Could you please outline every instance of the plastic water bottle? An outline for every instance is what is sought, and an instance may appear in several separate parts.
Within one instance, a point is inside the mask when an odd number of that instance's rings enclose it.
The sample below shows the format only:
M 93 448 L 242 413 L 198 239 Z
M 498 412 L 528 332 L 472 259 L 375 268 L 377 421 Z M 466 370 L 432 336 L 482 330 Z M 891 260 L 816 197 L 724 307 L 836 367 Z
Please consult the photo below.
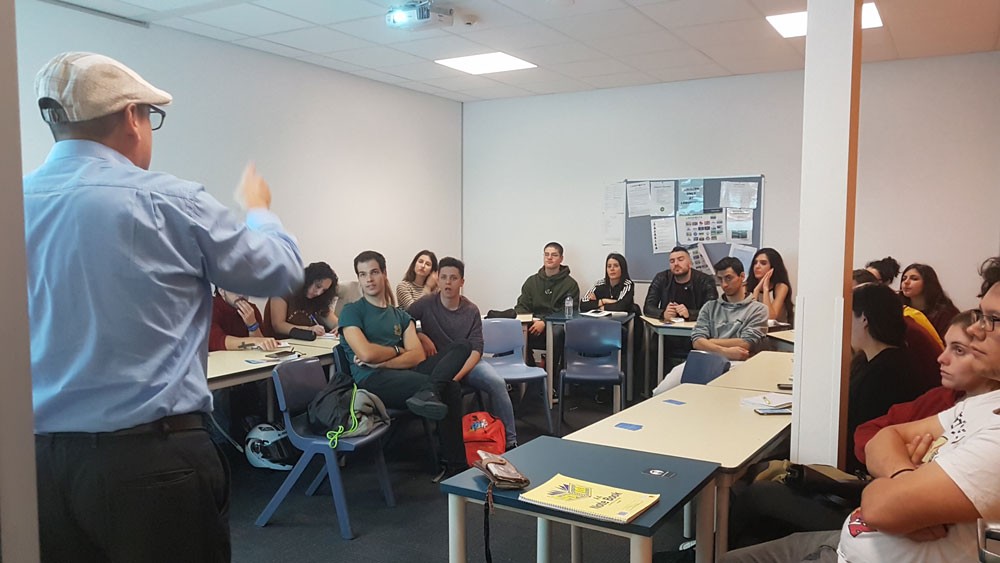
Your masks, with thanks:
M 573 316 L 574 306 L 574 302 L 572 296 L 567 295 L 564 302 L 564 315 L 566 318 L 570 318 Z

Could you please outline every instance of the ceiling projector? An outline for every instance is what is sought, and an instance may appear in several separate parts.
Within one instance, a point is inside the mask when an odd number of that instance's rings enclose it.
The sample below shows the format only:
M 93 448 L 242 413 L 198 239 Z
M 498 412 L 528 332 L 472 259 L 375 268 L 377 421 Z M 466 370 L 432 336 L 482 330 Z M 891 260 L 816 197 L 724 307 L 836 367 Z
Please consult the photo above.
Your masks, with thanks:
M 417 30 L 438 27 L 445 27 L 453 25 L 453 9 L 433 6 L 431 0 L 416 0 L 396 6 L 391 7 L 386 14 L 386 22 L 387 26 L 400 29 Z

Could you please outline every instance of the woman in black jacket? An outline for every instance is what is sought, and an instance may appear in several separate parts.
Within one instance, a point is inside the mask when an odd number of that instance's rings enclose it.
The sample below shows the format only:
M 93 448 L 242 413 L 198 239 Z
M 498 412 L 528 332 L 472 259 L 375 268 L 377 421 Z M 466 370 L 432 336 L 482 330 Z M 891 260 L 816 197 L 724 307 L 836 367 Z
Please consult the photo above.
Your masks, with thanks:
M 581 302 L 581 311 L 590 311 L 595 310 L 632 312 L 634 305 L 634 285 L 629 276 L 627 262 L 624 256 L 618 253 L 610 253 L 606 259 L 605 277 L 599 280 L 595 284 L 585 295 Z

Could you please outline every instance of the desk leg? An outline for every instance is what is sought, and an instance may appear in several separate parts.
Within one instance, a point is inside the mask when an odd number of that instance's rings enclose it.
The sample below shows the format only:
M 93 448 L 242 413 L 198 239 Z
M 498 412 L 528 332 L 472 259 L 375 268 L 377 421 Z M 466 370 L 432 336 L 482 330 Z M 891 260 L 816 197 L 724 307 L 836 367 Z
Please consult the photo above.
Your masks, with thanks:
M 571 542 L 571 563 L 583 563 L 582 544 L 582 528 L 575 526 L 570 526 Z
M 554 328 L 553 323 L 546 321 L 546 360 L 545 360 L 547 379 L 547 398 L 550 410 L 554 404 L 552 400 L 553 396 L 554 377 L 553 358 L 554 339 L 553 332 Z
M 635 360 L 634 355 L 634 328 L 635 322 L 642 322 L 636 319 L 631 320 L 633 321 L 629 321 L 627 341 L 628 348 L 626 352 L 627 364 L 626 366 L 627 400 L 630 401 L 634 400 L 634 364 Z
M 466 517 L 466 502 L 464 498 L 453 494 L 448 494 L 449 518 L 449 563 L 466 563 L 466 531 L 465 527 Z
M 537 563 L 550 563 L 550 551 L 551 529 L 551 524 L 549 520 L 542 518 L 537 518 L 537 528 L 536 559 Z
M 630 536 L 630 563 L 651 563 L 652 559 L 652 537 L 646 537 L 635 535 Z
M 717 484 L 716 499 L 716 522 L 715 553 L 716 557 L 720 557 L 728 551 L 728 523 L 730 496 L 732 480 L 730 475 L 721 475 L 715 479 Z
M 714 481 L 703 487 L 696 497 L 697 509 L 696 532 L 696 547 L 695 557 L 696 563 L 711 563 L 715 560 L 713 556 L 714 540 L 715 503 L 716 485 Z
M 662 382 L 664 375 L 664 336 L 661 332 L 657 334 L 658 340 L 658 348 L 657 371 L 656 377 L 657 379 L 657 385 Z
M 643 344 L 642 349 L 644 369 L 643 390 L 643 396 L 651 389 L 650 382 L 650 365 L 648 351 L 648 347 L 650 343 L 650 332 L 649 325 L 644 321 L 642 321 L 643 327 Z

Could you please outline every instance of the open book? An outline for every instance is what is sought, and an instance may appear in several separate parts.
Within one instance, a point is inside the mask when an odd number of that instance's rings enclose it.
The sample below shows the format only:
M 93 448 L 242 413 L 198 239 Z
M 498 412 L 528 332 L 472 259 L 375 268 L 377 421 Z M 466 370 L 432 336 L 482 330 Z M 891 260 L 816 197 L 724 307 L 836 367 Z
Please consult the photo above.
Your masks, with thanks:
M 625 317 L 630 313 L 623 311 L 611 311 L 593 310 L 580 313 L 582 316 L 597 317 L 605 317 L 614 318 Z
M 647 494 L 593 483 L 557 474 L 545 483 L 519 495 L 519 500 L 536 505 L 543 506 L 601 520 L 624 524 L 630 522 L 659 500 L 660 494 Z

